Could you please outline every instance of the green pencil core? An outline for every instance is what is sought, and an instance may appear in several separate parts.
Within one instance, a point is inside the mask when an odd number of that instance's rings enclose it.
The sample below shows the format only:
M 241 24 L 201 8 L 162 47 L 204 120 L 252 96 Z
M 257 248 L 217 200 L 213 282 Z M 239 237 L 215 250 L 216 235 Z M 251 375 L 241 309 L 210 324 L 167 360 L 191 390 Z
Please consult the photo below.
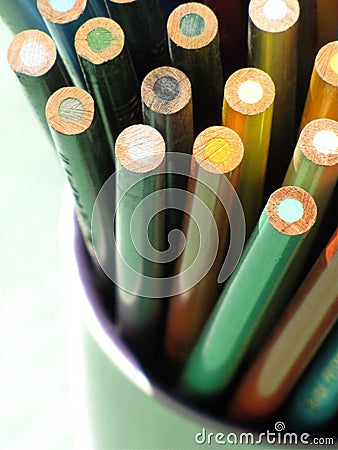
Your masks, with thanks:
M 154 93 L 160 100 L 165 101 L 171 101 L 175 99 L 179 96 L 180 92 L 180 85 L 178 81 L 174 78 L 170 76 L 164 76 L 157 79 L 154 84 L 153 89 Z
M 278 206 L 278 214 L 281 219 L 286 222 L 291 223 L 296 222 L 301 219 L 304 213 L 304 207 L 300 201 L 293 198 L 284 198 Z
M 202 34 L 204 30 L 205 26 L 205 22 L 203 18 L 199 15 L 194 13 L 190 13 L 183 16 L 180 21 L 179 27 L 181 31 L 185 36 L 190 37 L 196 37 Z
M 81 120 L 84 112 L 84 108 L 83 105 L 78 99 L 74 98 L 69 98 L 64 100 L 60 103 L 58 112 L 60 116 L 64 121 L 69 122 L 75 122 Z
M 89 33 L 87 37 L 87 41 L 88 45 L 92 51 L 96 51 L 98 52 L 103 51 L 109 47 L 113 39 L 112 33 L 108 30 L 104 28 L 100 27 L 94 29 Z

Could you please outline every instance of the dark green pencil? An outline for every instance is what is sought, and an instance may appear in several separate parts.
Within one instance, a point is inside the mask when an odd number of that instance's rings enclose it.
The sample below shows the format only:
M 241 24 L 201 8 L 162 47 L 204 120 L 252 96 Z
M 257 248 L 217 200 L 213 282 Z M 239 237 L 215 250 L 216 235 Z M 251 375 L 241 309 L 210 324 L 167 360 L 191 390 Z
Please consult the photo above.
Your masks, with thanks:
M 164 18 L 159 7 L 157 0 L 105 0 L 110 17 L 118 22 L 124 31 L 126 39 L 135 67 L 138 78 L 141 83 L 146 74 L 157 67 L 169 64 L 169 57 Z
M 115 21 L 107 18 L 94 18 L 86 22 L 80 27 L 75 36 L 75 47 L 88 88 L 95 101 L 111 146 L 121 131 L 128 126 L 141 122 L 141 109 L 138 82 L 133 64 L 126 46 L 123 30 Z

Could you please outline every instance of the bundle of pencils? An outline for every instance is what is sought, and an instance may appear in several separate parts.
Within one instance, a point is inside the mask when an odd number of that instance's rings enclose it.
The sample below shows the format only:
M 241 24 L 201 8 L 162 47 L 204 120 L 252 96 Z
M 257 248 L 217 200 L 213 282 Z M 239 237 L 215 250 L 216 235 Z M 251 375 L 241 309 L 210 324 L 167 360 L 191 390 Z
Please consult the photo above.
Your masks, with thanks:
M 290 414 L 293 427 L 311 429 L 329 427 L 338 411 L 338 387 L 337 352 L 338 284 L 336 191 L 338 164 L 338 41 L 334 41 L 338 8 L 335 0 L 233 0 L 196 2 L 144 0 L 42 0 L 21 2 L 15 8 L 6 0 L 0 5 L 0 14 L 16 34 L 8 50 L 8 62 L 22 84 L 38 116 L 53 142 L 74 196 L 77 219 L 94 273 L 110 293 L 116 331 L 146 365 L 156 372 L 160 384 L 186 402 L 213 405 L 211 413 L 244 423 L 257 423 Z

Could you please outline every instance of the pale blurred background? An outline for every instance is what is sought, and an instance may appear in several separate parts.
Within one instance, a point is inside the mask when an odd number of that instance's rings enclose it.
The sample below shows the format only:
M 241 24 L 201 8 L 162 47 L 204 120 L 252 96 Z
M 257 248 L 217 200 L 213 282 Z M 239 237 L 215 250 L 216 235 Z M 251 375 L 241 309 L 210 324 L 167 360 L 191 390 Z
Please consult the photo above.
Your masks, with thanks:
M 7 65 L 7 49 L 13 35 L 0 19 L 0 173 L 1 249 L 0 258 L 0 449 L 40 450 L 69 449 L 73 447 L 71 439 L 71 413 L 64 325 L 64 312 L 58 230 L 61 198 L 64 184 L 64 177 L 51 145 L 34 115 L 18 81 Z

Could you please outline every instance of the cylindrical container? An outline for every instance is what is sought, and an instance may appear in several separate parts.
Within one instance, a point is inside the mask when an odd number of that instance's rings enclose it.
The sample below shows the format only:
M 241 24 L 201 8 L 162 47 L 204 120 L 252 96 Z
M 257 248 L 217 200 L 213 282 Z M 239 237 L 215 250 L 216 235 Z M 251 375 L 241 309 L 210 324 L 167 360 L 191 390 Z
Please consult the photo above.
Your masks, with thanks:
M 146 374 L 139 363 L 114 331 L 109 310 L 111 305 L 104 303 L 100 297 L 100 292 L 91 279 L 91 268 L 77 224 L 72 221 L 73 206 L 70 192 L 66 194 L 60 230 L 67 317 L 67 330 L 73 398 L 73 412 L 75 436 L 75 448 L 84 449 L 169 449 L 190 450 L 203 448 L 224 449 L 226 442 L 232 442 L 231 447 L 246 449 L 255 448 L 255 442 L 261 442 L 266 450 L 273 450 L 273 446 L 265 442 L 263 438 L 251 430 L 245 430 L 228 423 L 219 421 L 183 404 Z M 270 431 L 275 432 L 274 424 L 270 426 Z M 289 445 L 282 447 L 288 449 Z

